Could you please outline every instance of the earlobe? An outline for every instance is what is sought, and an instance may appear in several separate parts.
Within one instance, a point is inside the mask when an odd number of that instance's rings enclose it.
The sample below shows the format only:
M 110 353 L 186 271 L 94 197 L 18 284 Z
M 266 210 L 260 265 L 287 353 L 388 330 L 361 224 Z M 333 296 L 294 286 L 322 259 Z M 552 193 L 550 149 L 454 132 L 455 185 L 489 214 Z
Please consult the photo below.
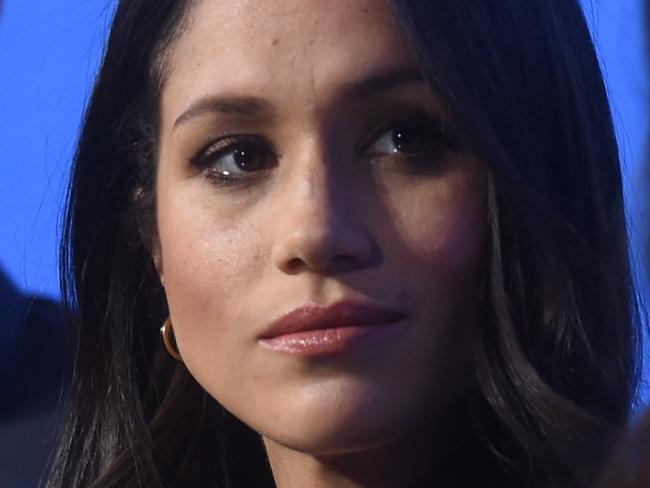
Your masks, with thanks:
M 163 287 L 165 287 L 165 284 L 163 268 L 162 255 L 159 243 L 155 242 L 152 247 L 152 258 L 155 269 L 159 277 L 160 282 Z

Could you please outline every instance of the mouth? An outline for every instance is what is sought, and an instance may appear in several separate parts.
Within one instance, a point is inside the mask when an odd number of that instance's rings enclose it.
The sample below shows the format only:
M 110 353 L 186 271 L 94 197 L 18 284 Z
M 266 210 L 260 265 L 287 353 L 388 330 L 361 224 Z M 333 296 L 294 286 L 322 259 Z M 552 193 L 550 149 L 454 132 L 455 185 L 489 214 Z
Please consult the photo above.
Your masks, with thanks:
M 401 328 L 406 316 L 403 311 L 366 302 L 341 301 L 328 306 L 310 305 L 297 308 L 273 321 L 258 338 L 259 343 L 266 348 L 279 353 L 305 357 L 320 357 L 352 352 L 375 344 L 390 337 Z

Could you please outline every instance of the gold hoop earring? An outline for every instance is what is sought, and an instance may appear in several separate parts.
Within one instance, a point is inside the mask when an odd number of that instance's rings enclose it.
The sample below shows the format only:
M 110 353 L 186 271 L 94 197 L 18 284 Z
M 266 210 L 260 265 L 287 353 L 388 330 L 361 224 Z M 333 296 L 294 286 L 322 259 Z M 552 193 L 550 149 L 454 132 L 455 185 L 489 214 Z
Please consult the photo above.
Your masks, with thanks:
M 175 359 L 180 362 L 182 362 L 182 358 L 177 348 L 175 337 L 173 335 L 172 323 L 170 317 L 163 322 L 160 330 L 164 346 L 169 354 Z

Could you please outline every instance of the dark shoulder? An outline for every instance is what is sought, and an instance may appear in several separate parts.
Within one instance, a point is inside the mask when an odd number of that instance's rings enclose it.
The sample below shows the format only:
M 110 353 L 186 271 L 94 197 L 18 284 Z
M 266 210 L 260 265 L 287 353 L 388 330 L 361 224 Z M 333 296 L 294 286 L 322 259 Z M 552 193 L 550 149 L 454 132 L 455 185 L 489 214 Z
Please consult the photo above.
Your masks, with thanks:
M 60 410 L 60 400 L 69 370 L 70 349 L 67 344 L 61 307 L 55 302 L 42 297 L 24 295 L 10 291 L 2 295 L 3 328 L 13 339 L 10 346 L 4 351 L 0 371 L 0 390 L 2 394 L 0 405 L 0 486 L 36 487 L 53 447 L 53 436 Z
M 21 329 L 18 338 L 6 359 L 0 375 L 0 388 L 8 394 L 0 406 L 0 416 L 4 421 L 53 408 L 57 404 L 66 375 L 70 358 L 67 337 L 63 324 L 63 315 L 60 305 L 49 299 L 33 296 L 28 296 L 23 298 L 19 314 L 12 326 Z

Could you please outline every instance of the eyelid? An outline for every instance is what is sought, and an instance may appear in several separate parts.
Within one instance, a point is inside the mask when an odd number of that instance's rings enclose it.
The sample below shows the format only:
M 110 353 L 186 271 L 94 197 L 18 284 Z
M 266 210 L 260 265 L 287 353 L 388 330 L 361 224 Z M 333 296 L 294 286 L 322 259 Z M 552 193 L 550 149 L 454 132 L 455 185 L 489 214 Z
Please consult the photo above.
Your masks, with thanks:
M 355 149 L 357 153 L 363 154 L 367 151 L 369 146 L 394 125 L 409 122 L 414 122 L 425 127 L 439 140 L 453 148 L 458 148 L 460 144 L 455 136 L 448 131 L 441 116 L 419 111 L 416 112 L 406 113 L 385 119 L 374 126 L 356 145 Z
M 255 134 L 228 134 L 217 138 L 201 148 L 195 155 L 190 158 L 190 162 L 193 166 L 202 167 L 209 166 L 212 158 L 221 152 L 229 149 L 236 144 L 247 143 L 252 144 L 259 148 L 263 147 L 269 154 L 275 157 L 275 151 L 271 144 L 263 137 Z

